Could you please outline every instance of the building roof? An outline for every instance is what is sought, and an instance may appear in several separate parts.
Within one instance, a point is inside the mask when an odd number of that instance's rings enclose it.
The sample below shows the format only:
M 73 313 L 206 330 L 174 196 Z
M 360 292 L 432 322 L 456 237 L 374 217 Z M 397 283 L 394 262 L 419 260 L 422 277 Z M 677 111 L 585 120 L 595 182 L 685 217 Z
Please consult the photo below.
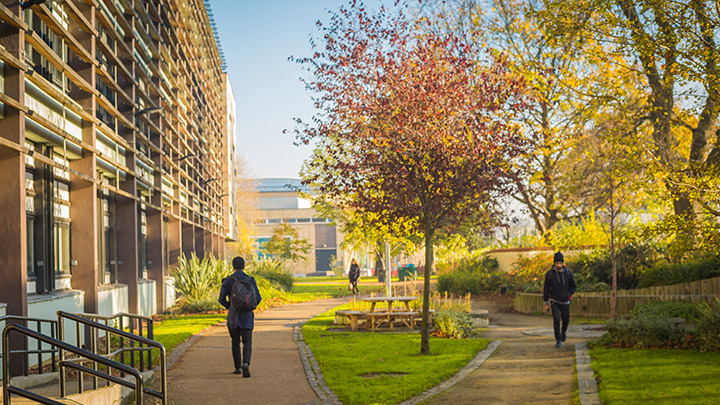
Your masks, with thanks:
M 290 178 L 266 178 L 264 179 L 256 179 L 257 191 L 261 193 L 279 192 L 300 191 L 307 193 L 310 193 L 310 188 L 302 183 L 300 179 Z

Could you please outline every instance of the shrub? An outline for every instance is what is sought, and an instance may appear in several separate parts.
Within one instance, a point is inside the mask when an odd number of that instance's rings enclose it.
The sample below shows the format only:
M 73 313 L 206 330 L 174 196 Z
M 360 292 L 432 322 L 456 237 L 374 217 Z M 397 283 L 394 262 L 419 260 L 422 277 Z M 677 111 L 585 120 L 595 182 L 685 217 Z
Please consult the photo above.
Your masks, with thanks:
M 460 339 L 469 337 L 472 332 L 472 321 L 470 316 L 466 313 L 461 311 L 438 310 L 433 317 L 433 321 L 436 333 L 437 333 L 443 336 Z
M 720 299 L 716 299 L 712 304 L 706 304 L 701 306 L 701 317 L 697 325 L 696 332 L 698 345 L 701 350 L 716 351 L 720 351 Z
M 638 283 L 639 287 L 644 287 L 664 285 L 669 285 L 700 280 L 713 277 L 720 276 L 720 255 L 710 257 L 691 262 L 673 263 L 660 263 L 640 273 Z
M 444 274 L 438 277 L 436 288 L 441 293 L 448 293 L 458 295 L 464 295 L 469 293 L 478 295 L 492 291 L 497 291 L 506 279 L 507 275 L 504 276 L 499 273 L 471 273 L 460 271 L 456 271 Z
M 616 255 L 617 282 L 618 289 L 633 289 L 638 287 L 638 276 L 654 265 L 656 253 L 652 247 L 636 244 L 629 244 L 617 250 Z M 604 249 L 597 249 L 590 253 L 581 253 L 568 260 L 568 267 L 572 269 L 576 275 L 587 278 L 590 284 L 601 282 L 612 286 L 612 261 L 610 252 Z
M 631 318 L 651 318 L 655 319 L 660 318 L 684 318 L 688 320 L 695 320 L 700 318 L 701 314 L 701 310 L 697 304 L 686 302 L 651 302 L 638 305 L 631 311 Z
M 253 263 L 253 276 L 258 276 L 266 279 L 272 283 L 276 287 L 285 291 L 292 291 L 293 279 L 292 275 L 285 270 L 283 262 L 278 259 L 265 257 L 257 260 Z
M 683 324 L 679 324 L 672 322 L 665 318 L 645 318 L 641 317 L 628 320 L 613 319 L 606 324 L 605 328 L 612 342 L 617 345 L 625 347 L 638 348 L 679 347 L 683 347 L 687 345 L 687 338 L 688 328 Z
M 226 276 L 230 267 L 226 262 L 216 259 L 211 255 L 206 255 L 201 261 L 193 252 L 189 261 L 184 254 L 178 259 L 178 265 L 172 272 L 174 279 L 174 286 L 179 295 L 178 305 L 181 311 L 189 313 L 210 311 L 220 308 L 217 297 L 222 278 Z

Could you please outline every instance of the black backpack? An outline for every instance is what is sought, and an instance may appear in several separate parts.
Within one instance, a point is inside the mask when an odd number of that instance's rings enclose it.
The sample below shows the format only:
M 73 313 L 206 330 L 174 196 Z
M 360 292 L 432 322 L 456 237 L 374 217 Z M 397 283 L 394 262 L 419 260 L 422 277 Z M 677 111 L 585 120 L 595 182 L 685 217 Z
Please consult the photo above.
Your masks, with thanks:
M 242 280 L 233 276 L 230 276 L 235 279 L 232 287 L 230 297 L 230 305 L 237 311 L 253 311 L 257 306 L 258 302 L 258 298 L 255 292 L 255 289 L 249 277 Z

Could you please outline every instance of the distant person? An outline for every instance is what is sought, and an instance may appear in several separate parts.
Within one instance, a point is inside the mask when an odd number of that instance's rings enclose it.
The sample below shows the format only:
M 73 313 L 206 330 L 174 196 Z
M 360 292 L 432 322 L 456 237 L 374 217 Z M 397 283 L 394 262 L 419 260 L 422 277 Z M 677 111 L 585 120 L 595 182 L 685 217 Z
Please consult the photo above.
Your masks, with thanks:
M 554 263 L 545 276 L 543 291 L 543 299 L 546 311 L 552 310 L 554 334 L 556 342 L 555 346 L 559 348 L 566 339 L 566 333 L 568 328 L 571 299 L 577 288 L 575 280 L 571 271 L 565 267 L 563 253 L 557 252 L 554 256 Z
M 352 260 L 348 275 L 352 293 L 358 295 L 359 291 L 357 284 L 358 279 L 360 275 L 360 269 L 356 259 L 352 259 Z
M 227 325 L 232 341 L 232 352 L 234 364 L 234 374 L 242 374 L 246 378 L 250 377 L 249 369 L 252 351 L 252 334 L 254 327 L 254 310 L 262 299 L 255 279 L 244 272 L 245 262 L 243 258 L 238 256 L 232 260 L 233 274 L 223 279 L 218 300 L 220 304 L 228 310 Z M 242 352 L 240 346 L 242 340 Z

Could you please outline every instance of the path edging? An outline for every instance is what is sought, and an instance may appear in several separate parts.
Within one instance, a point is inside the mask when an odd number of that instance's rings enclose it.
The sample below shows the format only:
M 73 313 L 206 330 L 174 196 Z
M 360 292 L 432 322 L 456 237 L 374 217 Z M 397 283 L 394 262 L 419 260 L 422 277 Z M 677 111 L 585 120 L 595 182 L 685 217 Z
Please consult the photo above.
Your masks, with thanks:
M 577 343 L 575 347 L 576 349 L 576 360 L 578 379 L 579 398 L 582 405 L 597 405 L 601 404 L 599 397 L 597 384 L 594 373 L 591 366 L 591 361 L 588 349 L 586 343 Z
M 342 405 L 342 402 L 338 399 L 336 395 L 325 382 L 318 364 L 309 346 L 305 343 L 302 332 L 302 328 L 305 322 L 303 321 L 294 326 L 293 333 L 293 339 L 297 344 L 300 355 L 309 384 L 321 400 L 323 404 L 337 404 Z
M 324 404 L 342 404 L 334 393 L 324 381 L 321 371 L 312 351 L 303 339 L 302 328 L 305 322 L 300 322 L 294 327 L 293 334 L 293 338 L 297 343 L 303 365 L 308 381 L 313 389 Z M 501 340 L 490 341 L 484 349 L 476 354 L 473 359 L 450 378 L 414 397 L 410 399 L 400 403 L 400 405 L 415 405 L 451 387 L 482 365 L 485 360 L 489 357 L 502 342 Z
M 410 399 L 400 403 L 400 405 L 414 405 L 422 402 L 446 390 L 460 381 L 481 366 L 484 362 L 497 348 L 502 342 L 501 340 L 492 340 L 482 351 L 478 352 L 472 360 L 462 368 L 458 372 L 448 379 L 420 394 Z

